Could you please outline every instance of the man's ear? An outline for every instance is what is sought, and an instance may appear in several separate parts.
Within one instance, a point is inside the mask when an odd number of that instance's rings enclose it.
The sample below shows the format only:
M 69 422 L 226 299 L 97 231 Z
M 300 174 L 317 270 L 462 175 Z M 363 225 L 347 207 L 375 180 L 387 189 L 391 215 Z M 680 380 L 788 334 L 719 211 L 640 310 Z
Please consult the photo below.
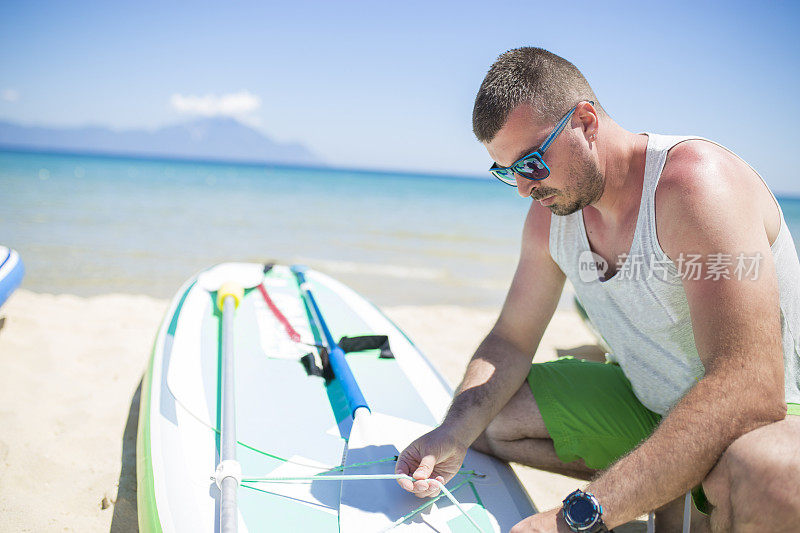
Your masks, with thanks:
M 582 130 L 584 136 L 588 142 L 595 142 L 599 129 L 599 113 L 593 102 L 585 101 L 579 104 L 573 116 L 581 122 Z

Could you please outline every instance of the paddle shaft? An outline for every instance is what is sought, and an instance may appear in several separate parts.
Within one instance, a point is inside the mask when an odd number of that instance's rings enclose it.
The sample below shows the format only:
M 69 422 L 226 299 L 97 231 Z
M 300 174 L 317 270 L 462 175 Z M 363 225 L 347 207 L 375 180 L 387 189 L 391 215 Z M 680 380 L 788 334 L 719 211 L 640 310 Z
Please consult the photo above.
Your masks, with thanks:
M 223 300 L 222 358 L 221 431 L 221 447 L 220 461 L 236 460 L 236 435 L 234 365 L 233 322 L 236 304 L 233 296 L 225 296 Z M 238 482 L 232 477 L 226 477 L 221 482 L 220 523 L 220 528 L 223 533 L 236 533 L 238 524 L 237 497 Z
M 304 268 L 297 266 L 290 267 L 298 280 L 301 291 L 304 295 L 322 332 L 329 350 L 329 360 L 332 371 L 341 384 L 350 409 L 350 413 L 355 418 L 356 412 L 360 409 L 365 409 L 368 413 L 369 407 L 360 389 L 346 360 L 344 352 L 334 340 L 331 333 L 312 293 L 304 274 Z

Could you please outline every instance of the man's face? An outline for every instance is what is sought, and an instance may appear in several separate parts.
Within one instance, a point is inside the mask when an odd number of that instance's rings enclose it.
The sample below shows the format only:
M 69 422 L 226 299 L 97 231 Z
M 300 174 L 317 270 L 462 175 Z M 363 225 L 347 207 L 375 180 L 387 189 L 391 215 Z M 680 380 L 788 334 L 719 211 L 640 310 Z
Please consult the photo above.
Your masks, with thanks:
M 590 152 L 582 143 L 583 136 L 577 137 L 569 124 L 553 142 L 544 155 L 544 159 L 551 170 L 550 176 L 540 181 L 530 180 L 517 175 L 518 193 L 524 197 L 530 197 L 548 207 L 553 214 L 561 216 L 571 214 L 598 200 L 603 193 L 605 180 Z M 484 144 L 493 160 L 503 166 L 509 166 L 520 158 L 536 150 L 552 130 L 555 124 L 545 124 L 538 120 L 533 108 L 524 104 L 517 107 L 510 115 L 506 123 L 492 140 Z M 575 124 L 578 119 L 573 115 L 571 124 Z

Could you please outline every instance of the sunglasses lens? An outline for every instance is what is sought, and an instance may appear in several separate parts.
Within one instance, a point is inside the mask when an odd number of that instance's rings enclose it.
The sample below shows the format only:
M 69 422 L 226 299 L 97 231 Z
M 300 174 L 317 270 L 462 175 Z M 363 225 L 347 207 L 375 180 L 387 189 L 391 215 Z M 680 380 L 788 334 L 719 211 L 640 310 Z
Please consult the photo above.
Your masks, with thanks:
M 532 156 L 520 162 L 516 166 L 514 170 L 522 176 L 529 179 L 538 180 L 542 180 L 549 176 L 549 169 L 540 157 Z
M 490 171 L 496 178 L 505 183 L 509 185 L 516 186 L 516 180 L 514 176 L 514 172 L 510 169 L 494 169 Z

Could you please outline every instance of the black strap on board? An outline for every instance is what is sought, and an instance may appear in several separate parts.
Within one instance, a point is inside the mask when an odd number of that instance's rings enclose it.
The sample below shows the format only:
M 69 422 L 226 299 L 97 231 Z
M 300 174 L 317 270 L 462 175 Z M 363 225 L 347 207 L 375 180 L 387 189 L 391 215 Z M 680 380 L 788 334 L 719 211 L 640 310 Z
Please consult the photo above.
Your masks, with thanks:
M 329 362 L 329 355 L 326 347 L 322 346 L 316 346 L 319 352 L 321 367 L 316 363 L 316 359 L 313 352 L 308 353 L 301 357 L 300 361 L 309 376 L 314 376 L 323 377 L 328 384 L 334 377 L 334 375 Z
M 313 353 L 307 353 L 299 359 L 306 372 L 308 376 L 316 376 L 323 377 L 323 369 L 319 367 L 316 363 L 315 358 Z
M 345 353 L 356 352 L 367 350 L 380 349 L 380 358 L 389 359 L 394 359 L 394 355 L 391 349 L 387 335 L 364 335 L 366 336 L 349 337 L 345 336 L 341 338 L 338 344 Z

